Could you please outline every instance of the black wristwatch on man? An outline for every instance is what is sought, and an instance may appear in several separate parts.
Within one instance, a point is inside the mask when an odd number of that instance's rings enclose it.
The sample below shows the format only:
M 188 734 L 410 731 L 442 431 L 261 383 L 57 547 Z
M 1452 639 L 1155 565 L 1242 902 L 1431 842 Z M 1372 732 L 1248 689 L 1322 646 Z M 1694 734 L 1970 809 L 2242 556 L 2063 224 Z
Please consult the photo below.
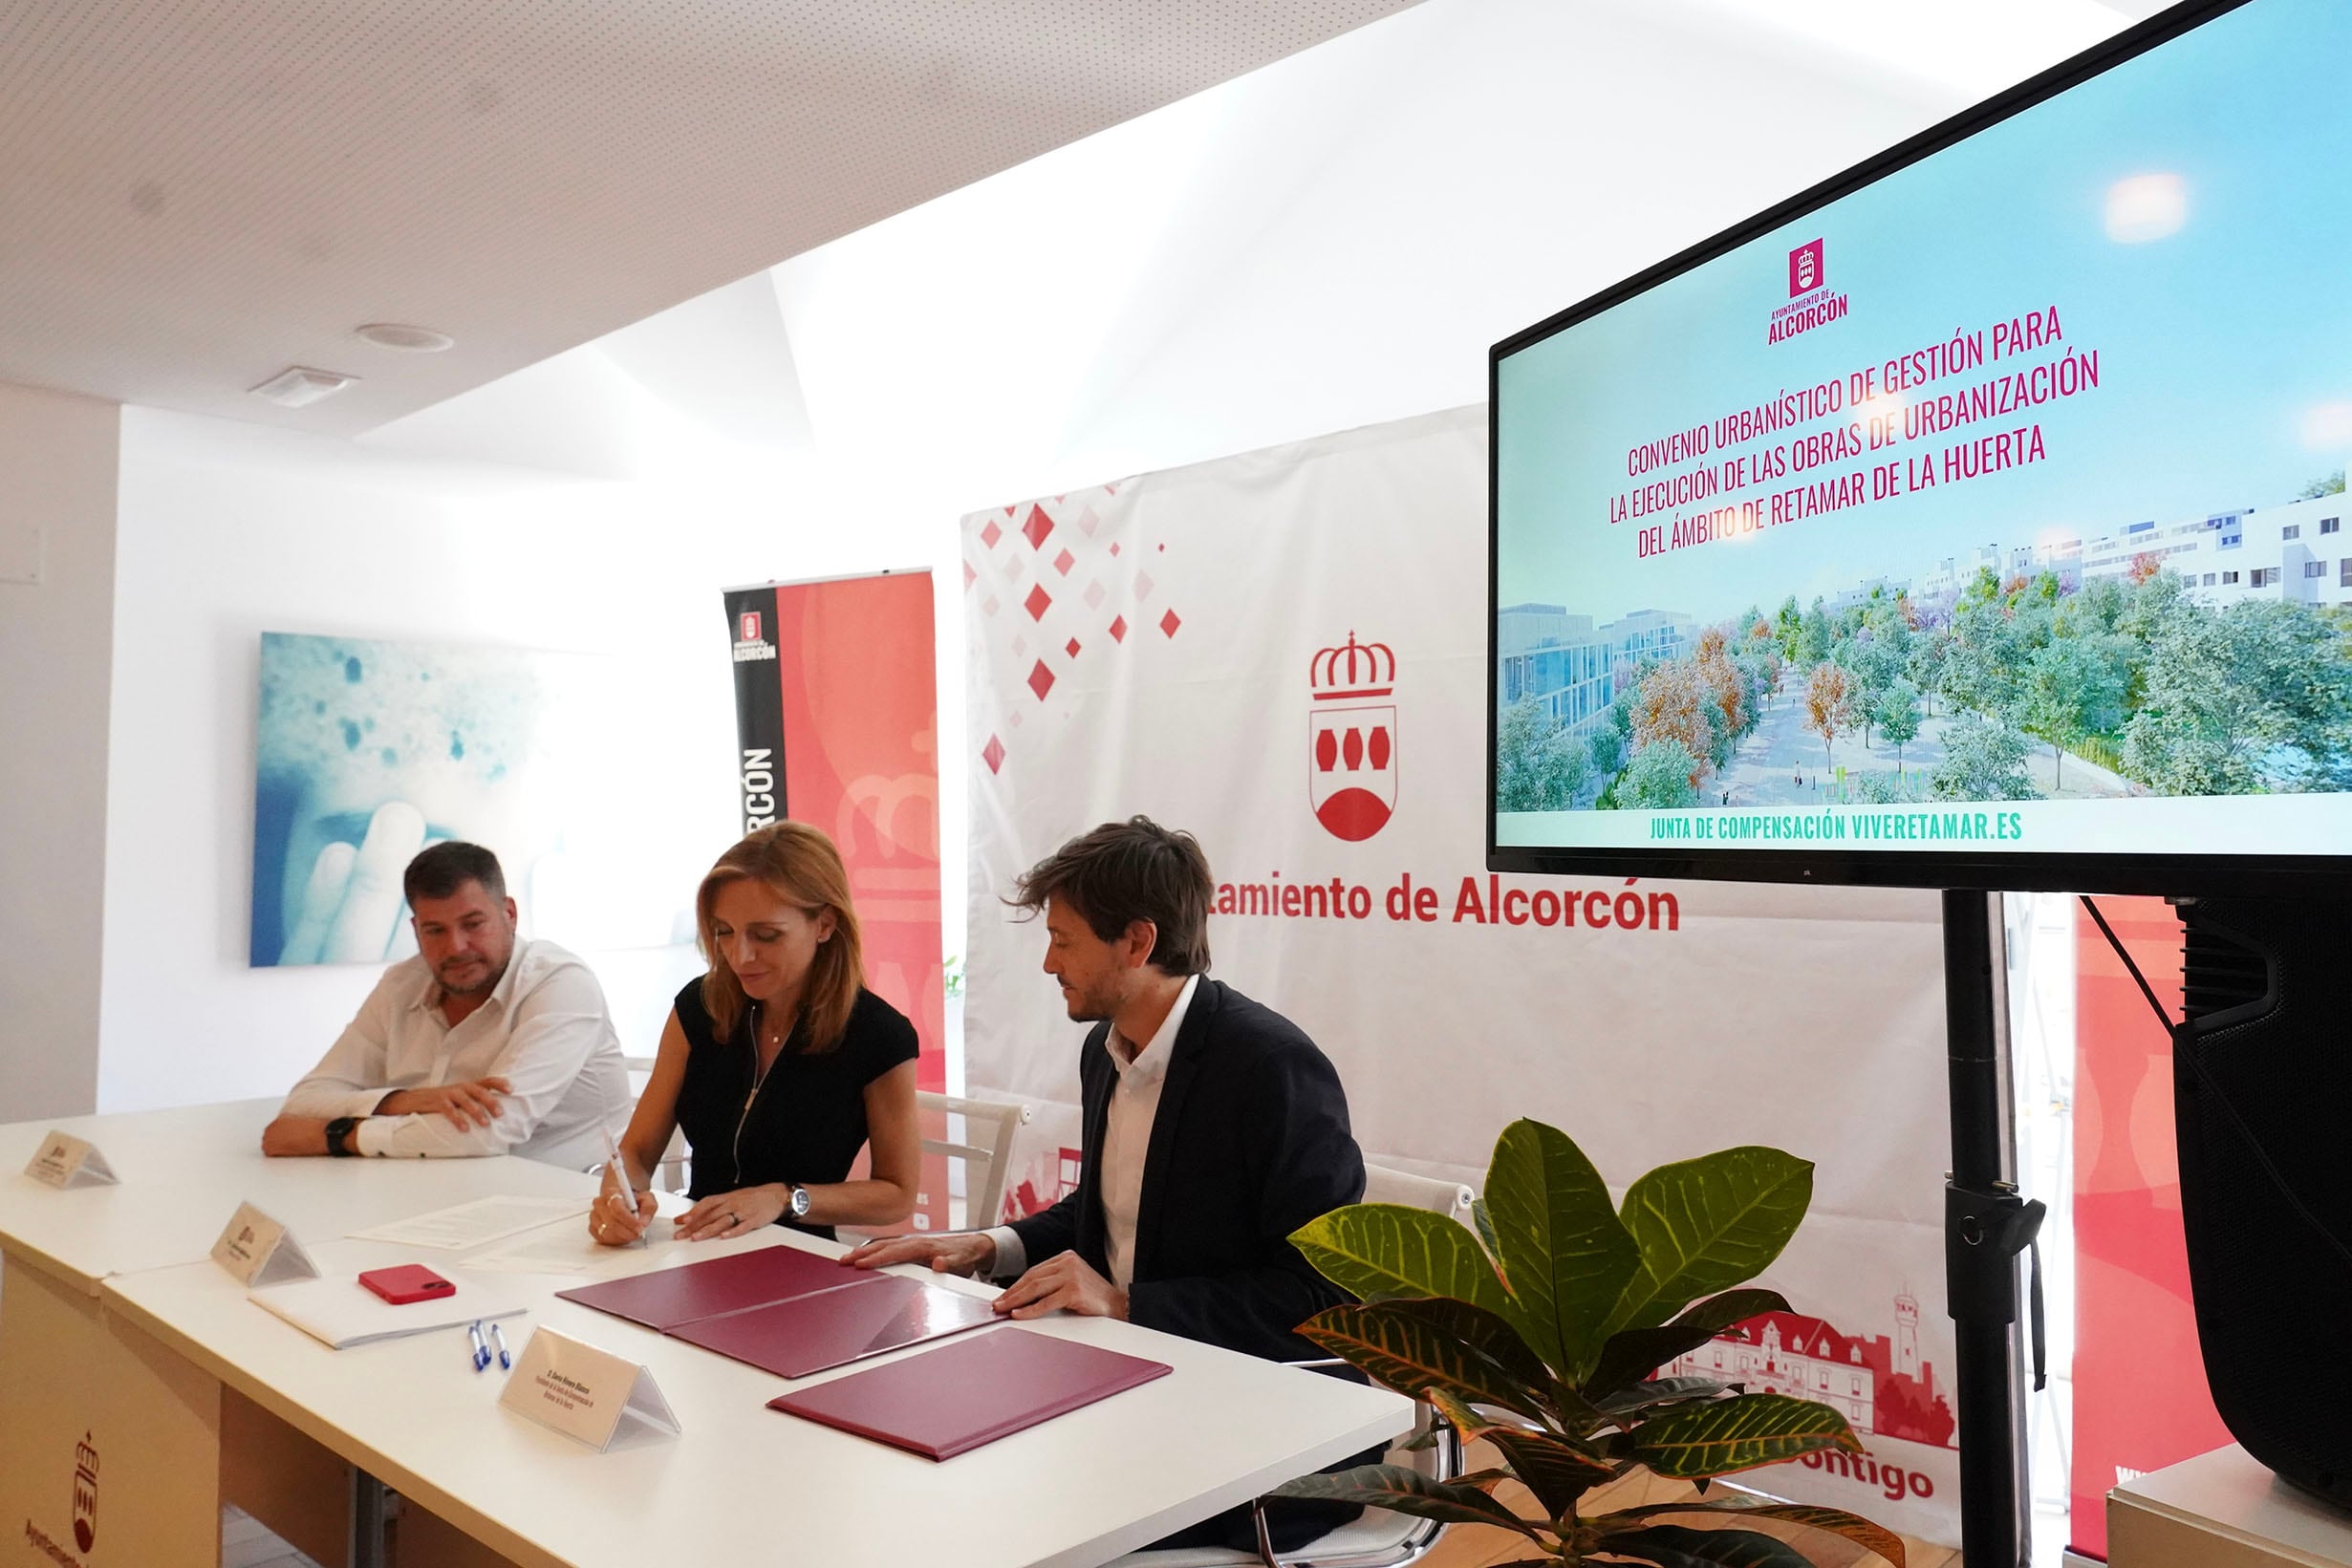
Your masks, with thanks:
M 341 1116 L 331 1120 L 326 1124 L 324 1134 L 328 1155 L 338 1157 L 356 1156 L 360 1152 L 350 1141 L 361 1119 L 350 1116 Z

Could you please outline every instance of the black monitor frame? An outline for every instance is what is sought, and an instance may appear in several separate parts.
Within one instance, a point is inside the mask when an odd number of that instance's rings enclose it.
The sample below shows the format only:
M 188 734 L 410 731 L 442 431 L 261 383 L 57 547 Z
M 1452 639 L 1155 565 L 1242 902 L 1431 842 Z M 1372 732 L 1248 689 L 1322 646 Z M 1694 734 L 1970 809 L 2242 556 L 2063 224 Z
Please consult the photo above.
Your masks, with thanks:
M 1498 845 L 1495 781 L 1499 691 L 1499 419 L 1494 417 L 1503 358 L 1947 148 L 2238 8 L 2251 0 L 2185 0 L 2141 24 L 1493 345 L 1489 350 L 1488 534 L 1484 820 L 1487 868 L 1497 872 L 1630 876 L 2000 891 L 2082 891 L 2124 893 L 2233 895 L 2340 893 L 2352 874 L 2352 857 L 1992 853 L 1571 848 Z M 1950 809 L 1996 809 L 1998 803 L 1951 803 Z

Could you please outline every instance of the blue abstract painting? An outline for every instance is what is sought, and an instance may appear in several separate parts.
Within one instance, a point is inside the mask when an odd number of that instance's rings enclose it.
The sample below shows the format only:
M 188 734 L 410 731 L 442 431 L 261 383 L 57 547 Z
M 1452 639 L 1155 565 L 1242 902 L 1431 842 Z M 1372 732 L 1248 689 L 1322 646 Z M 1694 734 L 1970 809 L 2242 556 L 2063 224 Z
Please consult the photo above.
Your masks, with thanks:
M 249 962 L 253 967 L 381 961 L 414 951 L 399 878 L 409 859 L 427 843 L 459 838 L 486 845 L 500 856 L 526 932 L 578 949 L 649 947 L 692 940 L 691 897 L 701 874 L 733 833 L 729 754 L 680 733 L 677 679 L 613 657 L 267 633 L 261 643 Z

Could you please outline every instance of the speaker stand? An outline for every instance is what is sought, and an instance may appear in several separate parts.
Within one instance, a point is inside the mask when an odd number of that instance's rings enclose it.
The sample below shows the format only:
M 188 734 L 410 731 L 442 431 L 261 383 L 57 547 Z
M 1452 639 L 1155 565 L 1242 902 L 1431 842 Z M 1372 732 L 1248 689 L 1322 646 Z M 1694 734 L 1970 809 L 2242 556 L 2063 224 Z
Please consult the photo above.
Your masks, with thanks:
M 1972 1568 L 2022 1568 L 2030 1551 L 2017 1258 L 2034 1240 L 2045 1213 L 2043 1204 L 2023 1199 L 2013 1177 L 2013 1117 L 2007 1068 L 2007 1010 L 1998 894 L 1947 890 L 1942 895 L 1952 1160 L 1946 1186 L 1946 1257 L 1948 1310 L 1954 1321 L 1963 1560 Z

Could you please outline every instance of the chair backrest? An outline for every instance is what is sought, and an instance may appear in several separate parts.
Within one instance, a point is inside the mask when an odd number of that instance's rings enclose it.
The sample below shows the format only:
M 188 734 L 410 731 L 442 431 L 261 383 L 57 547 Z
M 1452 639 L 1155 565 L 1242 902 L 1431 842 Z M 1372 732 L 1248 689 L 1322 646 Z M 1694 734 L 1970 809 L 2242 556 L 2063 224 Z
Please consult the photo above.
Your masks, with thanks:
M 647 1173 L 659 1190 L 675 1193 L 685 1192 L 689 1182 L 688 1162 L 689 1152 L 682 1128 L 674 1128 L 669 1143 L 655 1171 Z M 625 1072 L 632 1086 L 633 1097 L 642 1094 L 637 1084 L 652 1072 L 657 1058 L 646 1056 L 624 1056 L 622 1060 Z
M 1472 1222 L 1473 1189 L 1458 1182 L 1414 1174 L 1367 1162 L 1365 1201 L 1414 1207 L 1448 1215 L 1468 1227 Z
M 1030 1107 L 1025 1104 L 981 1101 L 920 1090 L 917 1096 L 918 1118 L 923 1128 L 922 1148 L 925 1155 L 940 1155 L 962 1162 L 962 1212 L 951 1221 L 961 1229 L 979 1229 L 998 1224 L 1016 1129 L 1030 1119 Z

